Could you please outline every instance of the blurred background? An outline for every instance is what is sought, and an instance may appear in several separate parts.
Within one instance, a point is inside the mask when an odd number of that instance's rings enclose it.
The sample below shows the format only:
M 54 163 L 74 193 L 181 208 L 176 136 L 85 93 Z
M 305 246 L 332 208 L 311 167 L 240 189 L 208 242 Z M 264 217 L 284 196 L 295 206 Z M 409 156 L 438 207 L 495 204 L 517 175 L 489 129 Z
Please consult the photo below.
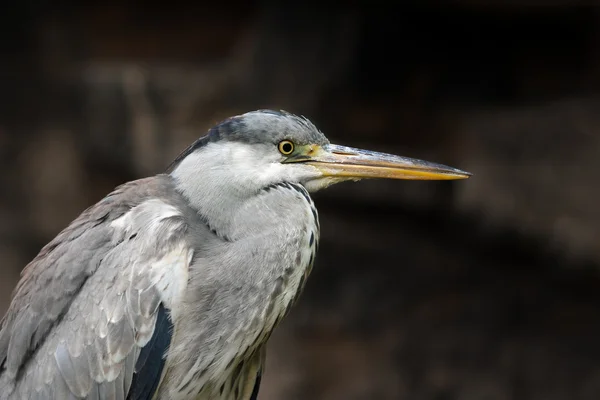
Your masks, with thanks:
M 563 400 L 600 398 L 600 8 L 575 1 L 421 1 L 399 7 L 363 2 L 332 8 L 303 5 L 299 2 L 193 3 L 172 1 L 158 6 L 128 1 L 91 1 L 71 4 L 49 0 L 5 1 L 0 18 L 0 313 L 4 312 L 20 271 L 34 255 L 78 214 L 122 182 L 161 172 L 180 151 L 220 119 L 257 108 L 283 109 L 310 117 L 334 142 L 445 163 L 475 173 L 471 180 L 452 182 L 367 182 L 342 184 L 314 196 L 321 214 L 322 237 L 319 256 L 301 302 L 272 338 L 260 399 Z

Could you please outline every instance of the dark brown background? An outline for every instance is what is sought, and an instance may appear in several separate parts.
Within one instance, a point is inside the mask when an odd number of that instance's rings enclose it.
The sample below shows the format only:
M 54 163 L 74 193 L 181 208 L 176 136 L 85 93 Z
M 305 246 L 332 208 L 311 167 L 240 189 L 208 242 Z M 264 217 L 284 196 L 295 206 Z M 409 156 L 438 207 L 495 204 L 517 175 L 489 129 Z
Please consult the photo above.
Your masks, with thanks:
M 301 6 L 292 2 L 189 4 L 168 1 L 157 7 L 133 2 L 90 1 L 79 4 L 29 0 L 6 2 L 0 15 L 0 199 L 0 311 L 4 311 L 20 270 L 38 250 L 74 217 L 121 182 L 161 171 L 178 152 L 221 118 L 257 108 L 271 107 L 308 115 L 334 142 L 438 161 L 474 172 L 472 180 L 457 182 L 366 182 L 345 184 L 315 195 L 322 221 L 322 248 L 302 301 L 273 337 L 261 399 L 313 399 L 522 400 L 600 399 L 600 181 L 600 8 L 569 0 L 514 2 L 463 0 L 440 3 L 425 1 L 392 9 L 370 2 L 335 8 Z

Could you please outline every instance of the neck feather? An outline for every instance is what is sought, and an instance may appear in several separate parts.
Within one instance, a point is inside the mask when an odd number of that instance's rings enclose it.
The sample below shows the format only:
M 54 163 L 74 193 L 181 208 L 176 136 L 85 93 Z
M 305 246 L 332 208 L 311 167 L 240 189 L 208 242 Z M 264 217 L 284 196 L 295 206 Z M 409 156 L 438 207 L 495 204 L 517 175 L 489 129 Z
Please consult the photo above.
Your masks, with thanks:
M 216 234 L 226 240 L 235 240 L 252 233 L 263 232 L 285 223 L 290 205 L 296 199 L 303 201 L 310 200 L 304 187 L 287 183 L 272 182 L 265 178 L 264 172 L 259 174 L 236 163 L 236 158 L 224 153 L 221 148 L 208 144 L 205 148 L 186 157 L 171 172 L 177 188 Z

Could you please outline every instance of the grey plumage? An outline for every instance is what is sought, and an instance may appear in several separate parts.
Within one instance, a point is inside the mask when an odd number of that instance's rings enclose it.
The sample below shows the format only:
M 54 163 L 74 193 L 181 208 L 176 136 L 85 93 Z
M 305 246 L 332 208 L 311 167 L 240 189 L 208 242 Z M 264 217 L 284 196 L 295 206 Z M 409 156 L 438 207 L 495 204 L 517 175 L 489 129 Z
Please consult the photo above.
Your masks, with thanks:
M 47 393 L 43 398 L 69 398 L 69 391 L 75 398 L 94 397 L 93 393 L 112 392 L 125 396 L 139 349 L 148 341 L 153 332 L 155 315 L 160 299 L 156 284 L 150 281 L 152 276 L 148 267 L 152 258 L 159 258 L 181 242 L 187 230 L 180 213 L 173 212 L 151 226 L 147 224 L 162 214 L 157 208 L 184 207 L 185 201 L 169 196 L 168 201 L 164 197 L 174 189 L 170 181 L 163 176 L 130 183 L 123 186 L 86 211 L 42 250 L 25 270 L 0 332 L 0 360 L 4 361 L 0 384 L 4 396 L 14 388 L 16 398 L 32 398 Z M 125 229 L 115 229 L 110 225 L 132 209 L 136 210 L 130 225 Z
M 318 214 L 307 190 L 317 190 L 343 180 L 413 174 L 463 177 L 461 171 L 428 163 L 421 171 L 418 162 L 377 153 L 352 153 L 355 149 L 332 146 L 310 121 L 287 113 L 264 110 L 233 117 L 216 126 L 179 156 L 165 174 L 124 184 L 84 212 L 42 250 L 24 270 L 0 329 L 0 399 L 135 399 L 140 398 L 179 399 L 254 399 L 264 367 L 265 345 L 271 333 L 297 299 L 314 262 L 319 235 Z M 292 152 L 284 151 L 277 145 L 290 140 Z M 386 168 L 374 167 L 376 160 L 385 160 Z M 371 162 L 361 173 L 354 166 Z M 396 162 L 396 171 L 388 166 Z

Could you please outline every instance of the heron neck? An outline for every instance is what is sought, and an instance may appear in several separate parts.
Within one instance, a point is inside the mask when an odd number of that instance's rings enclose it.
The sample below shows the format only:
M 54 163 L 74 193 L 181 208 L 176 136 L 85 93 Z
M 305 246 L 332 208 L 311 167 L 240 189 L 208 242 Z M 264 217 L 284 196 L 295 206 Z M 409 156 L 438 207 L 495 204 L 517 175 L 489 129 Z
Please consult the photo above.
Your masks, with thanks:
M 305 189 L 299 186 L 295 188 L 289 183 L 274 183 L 265 178 L 265 172 L 262 167 L 250 167 L 242 168 L 232 155 L 240 153 L 240 149 L 224 152 L 220 146 L 207 146 L 185 157 L 170 174 L 177 188 L 213 231 L 224 239 L 232 241 L 253 234 L 258 234 L 283 228 L 293 219 L 306 213 L 306 201 L 311 202 Z M 300 207 L 294 207 L 295 203 Z
M 231 190 L 231 183 L 223 180 L 195 182 L 195 185 L 190 185 L 190 181 L 183 179 L 176 179 L 176 186 L 212 231 L 223 239 L 229 241 L 233 241 L 253 235 L 263 235 L 268 232 L 274 232 L 287 229 L 294 224 L 303 224 L 309 212 L 306 203 L 312 204 L 307 191 L 299 185 L 283 183 L 268 186 L 250 195 L 244 192 Z

